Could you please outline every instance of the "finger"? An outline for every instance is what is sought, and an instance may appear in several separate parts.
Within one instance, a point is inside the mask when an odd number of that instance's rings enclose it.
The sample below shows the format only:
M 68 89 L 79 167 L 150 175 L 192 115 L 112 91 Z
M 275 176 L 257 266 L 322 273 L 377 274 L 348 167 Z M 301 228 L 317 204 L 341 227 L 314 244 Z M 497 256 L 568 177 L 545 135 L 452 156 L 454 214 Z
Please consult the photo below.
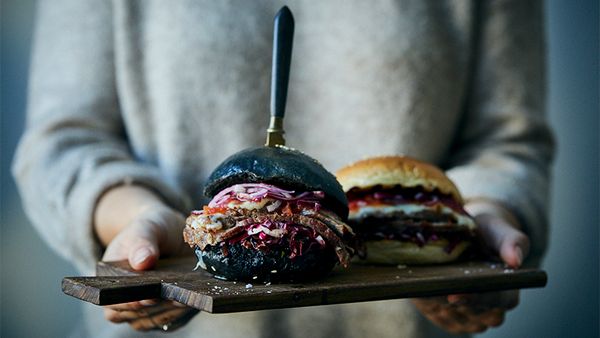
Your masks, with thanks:
M 114 311 L 117 313 L 110 313 L 111 318 L 106 318 L 113 322 L 128 322 L 147 317 L 151 316 L 155 317 L 159 316 L 163 313 L 169 312 L 174 309 L 179 309 L 181 308 L 176 308 L 172 305 L 166 303 L 161 306 L 150 307 L 145 309 L 141 309 L 134 311 Z
M 428 299 L 425 302 L 416 298 L 413 302 L 423 315 L 436 325 L 441 328 L 451 333 L 471 333 L 484 332 L 488 326 L 479 316 L 479 311 L 474 311 L 470 306 L 460 306 L 448 304 L 444 305 L 437 302 L 433 302 Z M 499 319 L 490 317 L 497 315 L 496 311 L 490 310 L 489 321 L 493 324 L 497 323 Z M 437 310 L 433 311 L 432 304 L 435 304 Z M 470 295 L 455 295 L 467 298 Z
M 480 318 L 481 322 L 489 327 L 495 327 L 499 326 L 504 322 L 505 312 L 504 310 L 500 309 L 493 309 L 480 316 Z
M 447 318 L 455 323 L 459 324 L 461 326 L 465 325 L 470 323 L 470 317 L 463 312 L 456 309 L 456 307 L 446 305 L 439 311 L 438 315 Z
M 119 311 L 114 310 L 106 308 L 104 310 L 104 315 L 105 319 L 111 322 L 116 323 L 121 323 L 122 321 L 120 317 L 119 316 Z
M 133 311 L 157 305 L 160 301 L 156 299 L 148 299 L 146 300 L 136 301 L 134 302 L 122 303 L 110 305 L 105 306 L 105 308 L 110 309 L 117 311 Z
M 456 311 L 463 313 L 467 319 L 464 322 L 460 323 L 460 332 L 467 333 L 479 333 L 484 332 L 487 328 L 492 327 L 496 327 L 502 324 L 504 320 L 504 316 L 505 310 L 499 309 L 492 309 L 485 312 L 481 314 L 477 314 L 473 313 L 472 309 L 465 307 L 458 307 Z
M 144 303 L 143 301 L 112 305 L 104 307 L 104 315 L 107 320 L 116 323 L 128 322 L 164 311 L 175 307 L 169 302 L 165 302 L 159 303 L 153 300 L 148 300 Z M 153 303 L 156 305 L 149 305 Z
M 114 323 L 119 323 L 132 321 L 141 318 L 148 317 L 143 310 L 133 311 L 118 311 L 110 309 L 105 309 L 104 312 L 106 319 Z
M 428 305 L 437 305 L 446 304 L 447 302 L 445 296 L 434 296 L 432 297 L 427 297 L 415 298 L 411 299 L 413 302 L 418 303 L 423 305 L 427 304 Z
M 115 323 L 128 322 L 138 319 L 143 318 L 163 312 L 175 308 L 171 305 L 166 304 L 162 306 L 157 306 L 151 307 L 141 308 L 134 310 L 116 310 L 108 308 L 104 308 L 104 315 L 106 319 L 110 321 Z
M 452 295 L 448 295 L 447 298 L 446 297 L 448 303 L 452 305 L 463 305 L 468 303 L 468 300 L 470 296 L 467 294 L 454 294 Z
M 437 315 L 433 315 L 429 316 L 426 316 L 432 323 L 441 328 L 449 332 L 454 333 L 458 333 L 460 330 L 461 326 L 457 323 L 446 317 Z
M 169 326 L 169 331 L 172 331 L 184 326 L 196 315 L 200 312 L 200 310 L 193 308 L 186 307 L 186 312 L 175 320 L 168 324 Z
M 179 307 L 184 308 L 188 307 L 187 305 L 176 301 L 170 301 L 170 304 L 176 307 Z
M 131 321 L 132 320 L 157 314 L 163 312 L 176 308 L 182 308 L 175 305 L 171 301 L 162 301 L 153 305 L 139 306 L 141 305 L 131 303 L 124 305 L 123 303 L 116 306 L 106 307 L 107 312 L 104 313 L 108 320 L 115 322 Z M 113 314 L 111 311 L 117 312 Z
M 519 302 L 519 290 L 507 290 L 503 291 L 472 294 L 467 294 L 451 295 L 447 296 L 449 303 L 456 306 L 463 306 L 472 309 L 474 313 L 482 313 L 495 308 L 509 310 L 517 306 Z
M 472 307 L 486 310 L 491 309 L 500 309 L 509 310 L 514 308 L 518 305 L 519 301 L 519 290 L 505 290 L 507 291 L 492 292 L 479 294 L 471 298 L 468 305 Z
M 129 323 L 135 330 L 145 331 L 155 329 L 162 329 L 163 325 L 173 322 L 179 317 L 185 315 L 188 311 L 188 309 L 182 308 L 176 308 L 155 315 L 144 317 L 134 320 Z
M 478 333 L 483 332 L 487 329 L 487 325 L 476 315 L 469 313 L 468 308 L 463 307 L 457 308 L 452 307 L 445 315 L 445 320 L 453 323 L 454 324 L 449 326 L 451 332 L 456 333 Z M 465 309 L 468 311 L 461 311 Z
M 488 327 L 485 324 L 477 322 L 474 322 L 464 326 L 461 333 L 481 333 L 486 331 Z

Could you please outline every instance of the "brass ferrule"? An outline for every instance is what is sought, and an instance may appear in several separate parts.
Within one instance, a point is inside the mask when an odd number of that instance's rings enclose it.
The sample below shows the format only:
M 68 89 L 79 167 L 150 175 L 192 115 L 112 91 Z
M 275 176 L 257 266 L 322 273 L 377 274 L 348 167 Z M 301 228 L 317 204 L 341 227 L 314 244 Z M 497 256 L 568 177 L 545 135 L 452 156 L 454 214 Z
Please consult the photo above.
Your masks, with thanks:
M 267 135 L 266 146 L 285 145 L 285 140 L 283 137 L 284 132 L 283 127 L 283 118 L 281 117 L 271 116 L 269 126 L 267 130 Z

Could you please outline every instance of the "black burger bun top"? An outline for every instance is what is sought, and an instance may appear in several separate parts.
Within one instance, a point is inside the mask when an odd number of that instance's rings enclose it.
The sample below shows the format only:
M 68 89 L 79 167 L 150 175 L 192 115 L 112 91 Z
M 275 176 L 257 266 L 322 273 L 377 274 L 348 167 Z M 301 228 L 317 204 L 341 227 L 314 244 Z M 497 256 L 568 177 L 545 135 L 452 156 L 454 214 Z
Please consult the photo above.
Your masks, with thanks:
M 210 175 L 205 185 L 204 194 L 210 199 L 222 190 L 232 185 L 244 183 L 263 183 L 275 185 L 281 188 L 299 191 L 321 191 L 325 192 L 324 206 L 334 212 L 344 220 L 348 218 L 348 203 L 345 193 L 333 174 L 328 171 L 316 160 L 297 150 L 283 146 L 269 147 L 264 146 L 246 149 L 234 154 L 223 161 Z

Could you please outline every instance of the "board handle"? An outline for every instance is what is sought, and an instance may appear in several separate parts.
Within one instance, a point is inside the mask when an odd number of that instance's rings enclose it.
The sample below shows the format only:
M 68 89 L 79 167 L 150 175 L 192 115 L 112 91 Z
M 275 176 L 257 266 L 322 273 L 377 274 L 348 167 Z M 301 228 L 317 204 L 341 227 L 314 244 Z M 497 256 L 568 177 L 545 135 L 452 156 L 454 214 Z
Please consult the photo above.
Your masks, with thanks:
M 62 291 L 66 294 L 85 301 L 98 305 L 107 305 L 159 298 L 161 297 L 162 282 L 158 279 L 149 279 L 148 276 L 103 276 L 99 277 L 65 277 L 62 281 Z

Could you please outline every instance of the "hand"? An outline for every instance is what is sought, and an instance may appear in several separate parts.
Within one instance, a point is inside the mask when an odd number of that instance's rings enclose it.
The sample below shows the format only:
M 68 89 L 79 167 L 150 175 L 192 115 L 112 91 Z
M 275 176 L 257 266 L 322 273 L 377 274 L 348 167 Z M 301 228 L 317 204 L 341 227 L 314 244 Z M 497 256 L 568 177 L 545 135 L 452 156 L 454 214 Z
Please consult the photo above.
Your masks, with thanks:
M 435 324 L 445 330 L 452 333 L 470 333 L 483 332 L 490 327 L 496 327 L 503 324 L 505 313 L 517 306 L 519 301 L 519 290 L 509 290 L 508 291 L 462 295 L 449 295 L 445 297 L 437 297 L 413 299 L 413 303 L 420 312 Z M 527 236 L 519 230 L 519 224 L 511 213 L 498 204 L 485 200 L 478 200 L 466 204 L 465 208 L 476 220 L 480 237 L 483 241 L 484 246 L 500 257 L 505 264 L 512 268 L 520 267 L 529 250 L 529 241 Z
M 507 291 L 475 294 L 455 295 L 451 295 L 443 297 L 436 297 L 413 299 L 412 302 L 421 313 L 432 322 L 441 328 L 451 333 L 481 333 L 491 327 L 497 327 L 503 323 L 506 310 L 512 309 L 518 305 L 519 297 L 519 290 L 509 290 Z
M 161 203 L 153 203 L 149 206 L 141 209 L 140 213 L 112 239 L 106 249 L 103 260 L 108 261 L 128 260 L 132 268 L 136 270 L 145 270 L 152 269 L 160 256 L 189 253 L 190 249 L 185 244 L 182 239 L 182 231 L 185 221 L 182 215 Z M 106 306 L 104 311 L 106 319 L 114 323 L 128 323 L 132 328 L 143 331 L 156 329 L 171 331 L 183 326 L 199 312 L 178 302 L 161 300 L 143 300 L 135 302 Z

